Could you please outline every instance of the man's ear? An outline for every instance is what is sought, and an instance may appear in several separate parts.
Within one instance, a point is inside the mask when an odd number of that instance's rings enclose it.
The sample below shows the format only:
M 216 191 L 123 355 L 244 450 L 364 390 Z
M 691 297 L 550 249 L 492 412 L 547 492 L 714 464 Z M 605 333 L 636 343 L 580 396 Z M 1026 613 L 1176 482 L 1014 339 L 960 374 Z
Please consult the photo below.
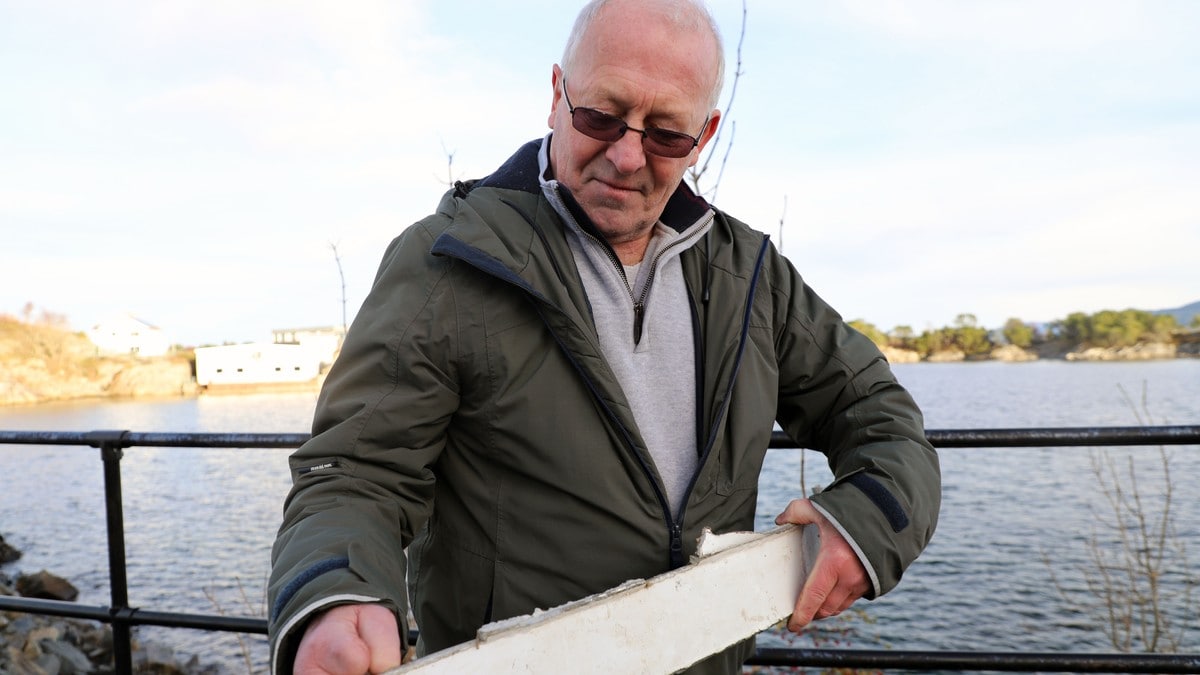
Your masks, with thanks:
M 721 113 L 720 109 L 714 109 L 710 115 L 708 123 L 702 131 L 700 136 L 698 145 L 693 155 L 689 166 L 694 166 L 697 162 L 706 145 L 713 137 L 719 127 L 721 117 Z
M 562 97 L 561 92 L 560 82 L 562 78 L 562 70 L 559 64 L 555 64 L 552 69 L 552 103 L 548 119 L 548 125 L 552 130 L 555 125 L 555 113 Z

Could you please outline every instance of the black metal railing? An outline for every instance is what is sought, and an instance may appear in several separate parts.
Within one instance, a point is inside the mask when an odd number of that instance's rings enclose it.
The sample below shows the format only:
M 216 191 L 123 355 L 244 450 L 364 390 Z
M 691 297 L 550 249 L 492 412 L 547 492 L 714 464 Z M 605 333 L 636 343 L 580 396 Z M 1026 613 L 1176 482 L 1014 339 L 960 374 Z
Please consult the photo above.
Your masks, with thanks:
M 103 464 L 108 541 L 111 606 L 86 606 L 70 602 L 0 596 L 0 610 L 94 620 L 112 625 L 114 670 L 121 675 L 132 674 L 131 627 L 141 625 L 266 635 L 267 624 L 265 619 L 146 610 L 129 606 L 120 464 L 124 450 L 131 447 L 296 448 L 309 439 L 309 434 L 199 433 L 141 433 L 122 430 L 104 430 L 85 432 L 0 431 L 0 445 L 63 445 L 99 448 Z M 1200 654 L 1019 653 L 971 651 L 921 651 L 759 648 L 747 664 L 762 666 L 977 671 L 1039 672 L 1200 673 Z M 1183 426 L 1091 427 L 1003 429 L 929 430 L 926 435 L 936 448 L 959 448 L 1200 445 L 1200 425 Z M 795 443 L 778 430 L 771 436 L 771 448 L 796 448 Z

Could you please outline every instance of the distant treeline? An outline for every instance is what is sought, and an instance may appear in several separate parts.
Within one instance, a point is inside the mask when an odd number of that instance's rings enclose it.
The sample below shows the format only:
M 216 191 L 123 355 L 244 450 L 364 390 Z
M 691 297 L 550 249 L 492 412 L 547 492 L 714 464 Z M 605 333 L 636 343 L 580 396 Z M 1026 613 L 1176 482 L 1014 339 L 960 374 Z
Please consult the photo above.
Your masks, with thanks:
M 1174 316 L 1131 309 L 1120 311 L 1106 310 L 1090 314 L 1079 312 L 1041 326 L 1013 318 L 1008 319 L 1001 330 L 990 330 L 979 326 L 975 315 L 967 313 L 958 315 L 952 326 L 927 330 L 917 335 L 910 326 L 898 326 L 886 333 L 864 320 L 855 320 L 848 323 L 881 347 L 889 346 L 918 352 L 923 358 L 938 352 L 961 350 L 969 357 L 988 354 L 997 347 L 1008 344 L 1027 349 L 1052 344 L 1063 344 L 1078 347 L 1120 348 L 1148 342 L 1172 342 L 1172 332 L 1183 328 Z M 1200 313 L 1192 318 L 1189 328 L 1200 327 Z

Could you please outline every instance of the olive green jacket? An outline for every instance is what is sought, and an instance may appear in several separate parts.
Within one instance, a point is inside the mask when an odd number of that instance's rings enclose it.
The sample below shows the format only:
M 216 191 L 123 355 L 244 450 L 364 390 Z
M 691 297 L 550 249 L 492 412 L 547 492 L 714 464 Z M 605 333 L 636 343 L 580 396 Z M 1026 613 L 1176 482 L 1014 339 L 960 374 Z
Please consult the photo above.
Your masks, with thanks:
M 408 615 L 407 575 L 424 651 L 435 651 L 472 638 L 479 625 L 588 596 L 634 578 L 649 578 L 685 563 L 704 527 L 720 532 L 753 529 L 759 474 L 775 420 L 798 445 L 826 453 L 836 481 L 812 499 L 854 543 L 872 578 L 872 596 L 889 591 L 933 536 L 941 496 L 937 455 L 924 437 L 921 414 L 876 347 L 816 296 L 764 235 L 719 212 L 707 237 L 682 254 L 696 335 L 698 420 L 678 420 L 695 426 L 701 462 L 680 515 L 673 518 L 659 479 L 621 388 L 602 356 L 587 302 L 559 219 L 537 186 L 537 140 L 525 146 L 494 175 L 446 193 L 435 214 L 411 226 L 392 243 L 319 398 L 311 439 L 290 459 L 294 482 L 275 547 L 270 585 L 272 660 L 276 672 L 287 672 L 305 620 L 315 610 L 342 603 L 377 599 Z M 662 219 L 692 223 L 708 205 L 681 186 Z M 734 669 L 746 654 L 746 646 L 711 663 L 717 673 Z

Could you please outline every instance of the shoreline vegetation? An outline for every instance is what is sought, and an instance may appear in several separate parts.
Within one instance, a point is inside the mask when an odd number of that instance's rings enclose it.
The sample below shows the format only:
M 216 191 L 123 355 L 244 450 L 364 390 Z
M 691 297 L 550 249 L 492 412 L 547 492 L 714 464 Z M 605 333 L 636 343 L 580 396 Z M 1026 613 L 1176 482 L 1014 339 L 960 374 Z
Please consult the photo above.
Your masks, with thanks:
M 40 317 L 0 315 L 0 406 L 19 406 L 53 402 L 116 399 L 181 398 L 205 395 L 319 391 L 323 377 L 300 383 L 201 387 L 196 384 L 194 351 L 182 347 L 163 357 L 103 354 L 83 333 L 70 330 L 62 316 L 43 311 Z M 1014 362 L 1054 359 L 1073 361 L 1113 361 L 1200 358 L 1200 313 L 1184 328 L 1173 315 L 1131 310 L 1072 314 L 1063 320 L 1035 326 L 1012 318 L 999 330 L 981 328 L 972 314 L 959 315 L 952 326 L 916 333 L 908 326 L 898 326 L 887 333 L 860 319 L 848 323 L 876 343 L 890 363 L 937 363 L 988 360 Z
M 1009 319 L 1001 329 L 991 330 L 979 326 L 973 314 L 959 314 L 952 326 L 927 330 L 918 335 L 909 326 L 899 326 L 886 333 L 864 320 L 852 320 L 849 324 L 872 340 L 891 363 L 935 363 L 990 360 L 1016 362 L 1052 359 L 1071 361 L 1134 361 L 1200 357 L 1200 314 L 1195 315 L 1187 327 L 1182 327 L 1175 315 L 1129 309 L 1121 311 L 1104 310 L 1090 315 L 1079 312 L 1070 314 L 1066 319 L 1038 325 L 1024 322 L 1019 319 Z

